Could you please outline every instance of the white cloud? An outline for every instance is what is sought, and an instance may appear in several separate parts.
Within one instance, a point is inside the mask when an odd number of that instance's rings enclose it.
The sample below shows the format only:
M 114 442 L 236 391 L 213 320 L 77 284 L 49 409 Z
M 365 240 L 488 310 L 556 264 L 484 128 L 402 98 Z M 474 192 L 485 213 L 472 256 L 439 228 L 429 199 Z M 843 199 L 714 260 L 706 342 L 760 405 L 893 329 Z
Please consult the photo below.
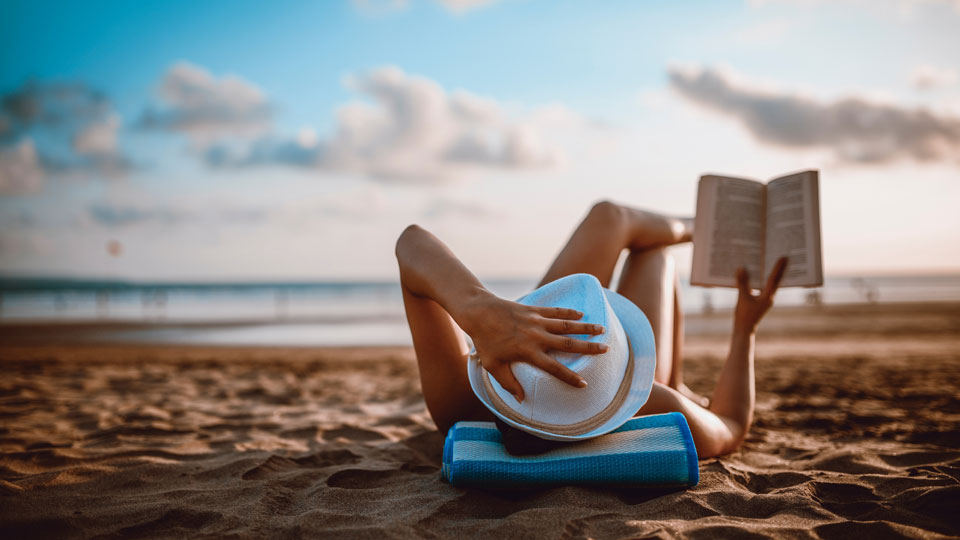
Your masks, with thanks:
M 461 91 L 448 92 L 432 79 L 410 75 L 395 67 L 386 67 L 345 79 L 346 86 L 367 100 L 348 103 L 338 108 L 334 133 L 323 140 L 309 131 L 303 131 L 293 140 L 260 140 L 239 154 L 228 146 L 213 147 L 207 154 L 207 161 L 214 165 L 243 165 L 278 163 L 353 173 L 381 179 L 399 181 L 433 181 L 451 179 L 468 170 L 480 168 L 521 169 L 550 168 L 562 162 L 562 154 L 544 137 L 545 127 L 575 117 L 573 113 L 557 105 L 530 112 L 524 116 L 511 115 L 498 102 Z
M 305 149 L 308 149 L 316 147 L 319 141 L 318 136 L 315 130 L 309 127 L 304 126 L 297 132 L 296 141 L 299 146 Z
M 878 103 L 856 96 L 833 101 L 822 101 L 782 91 L 774 91 L 737 80 L 726 73 L 710 69 L 688 69 L 670 68 L 669 73 L 671 87 L 689 101 L 736 118 L 759 140 L 789 148 L 820 147 L 831 149 L 841 160 L 853 162 L 885 162 L 901 158 L 911 158 L 919 161 L 960 160 L 960 119 L 942 115 L 923 109 L 910 109 L 891 104 Z
M 103 155 L 114 154 L 117 150 L 117 132 L 121 125 L 119 117 L 114 114 L 98 122 L 90 124 L 77 133 L 73 139 L 73 149 L 77 152 L 82 154 Z
M 920 90 L 928 90 L 943 87 L 947 87 L 955 85 L 960 77 L 957 70 L 952 68 L 932 66 L 928 64 L 917 66 L 910 76 L 910 81 L 913 86 Z
M 240 78 L 228 75 L 218 78 L 202 67 L 181 61 L 170 68 L 159 85 L 158 94 L 163 103 L 163 107 L 146 109 L 139 123 L 143 128 L 182 132 L 189 136 L 195 143 L 204 146 L 224 138 L 257 136 L 268 130 L 271 124 L 272 110 L 264 94 L 257 86 Z
M 21 178 L 32 178 L 43 173 L 98 174 L 113 174 L 125 171 L 130 167 L 130 162 L 121 150 L 118 139 L 120 120 L 107 97 L 102 93 L 82 83 L 28 81 L 17 89 L 0 97 L 0 146 L 9 160 L 18 163 L 14 168 L 18 170 L 37 169 Z M 31 181 L 29 185 L 38 187 L 40 183 Z
M 203 204 L 168 201 L 101 201 L 90 205 L 87 209 L 89 218 L 101 225 L 109 227 L 124 227 L 136 225 L 149 224 L 167 227 L 186 224 L 191 225 L 201 224 L 206 225 L 228 224 L 235 225 L 258 225 L 270 217 L 267 208 L 258 205 L 252 206 L 236 206 L 209 203 Z
M 0 149 L 0 195 L 18 195 L 39 191 L 43 182 L 43 171 L 38 159 L 32 139 L 25 139 L 17 144 Z

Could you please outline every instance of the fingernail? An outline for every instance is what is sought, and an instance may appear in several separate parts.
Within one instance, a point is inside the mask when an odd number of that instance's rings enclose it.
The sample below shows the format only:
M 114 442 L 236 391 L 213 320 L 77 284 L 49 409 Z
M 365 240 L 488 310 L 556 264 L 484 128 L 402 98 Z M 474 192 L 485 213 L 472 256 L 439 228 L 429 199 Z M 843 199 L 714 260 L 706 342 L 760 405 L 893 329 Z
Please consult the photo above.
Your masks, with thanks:
M 600 348 L 601 352 L 607 352 L 607 351 L 609 348 L 609 346 L 605 344 L 600 344 Z
M 522 396 L 517 396 L 519 395 L 514 394 L 514 396 L 516 400 L 518 403 L 522 403 L 523 399 Z
M 578 387 L 581 388 L 586 388 L 588 385 L 587 381 L 581 378 L 578 382 Z
M 605 332 L 605 328 L 603 326 L 597 325 L 594 328 L 596 333 L 598 334 L 602 334 Z

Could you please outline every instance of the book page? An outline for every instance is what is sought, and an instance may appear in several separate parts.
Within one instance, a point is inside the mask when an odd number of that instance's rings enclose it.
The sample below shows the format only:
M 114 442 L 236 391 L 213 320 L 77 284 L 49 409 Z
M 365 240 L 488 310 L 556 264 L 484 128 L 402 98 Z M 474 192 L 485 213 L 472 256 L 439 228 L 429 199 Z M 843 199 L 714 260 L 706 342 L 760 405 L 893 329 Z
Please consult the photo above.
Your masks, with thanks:
M 736 269 L 745 266 L 750 274 L 752 286 L 760 286 L 762 282 L 764 235 L 764 184 L 751 180 L 710 175 L 701 177 L 698 193 L 697 213 L 694 230 L 694 258 L 691 284 L 698 285 L 736 286 Z
M 770 271 L 779 257 L 788 256 L 789 262 L 781 286 L 816 286 L 822 284 L 818 175 L 818 171 L 804 171 L 771 181 L 767 186 L 767 224 L 764 268 L 766 272 Z

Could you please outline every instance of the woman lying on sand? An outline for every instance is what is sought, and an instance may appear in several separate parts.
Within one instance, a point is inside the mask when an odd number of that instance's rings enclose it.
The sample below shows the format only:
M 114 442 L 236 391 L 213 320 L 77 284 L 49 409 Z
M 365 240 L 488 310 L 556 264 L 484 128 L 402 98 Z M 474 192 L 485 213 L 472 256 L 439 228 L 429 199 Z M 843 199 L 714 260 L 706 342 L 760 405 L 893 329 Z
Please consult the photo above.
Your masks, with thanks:
M 646 415 L 678 411 L 687 418 L 700 458 L 730 453 L 742 443 L 752 422 L 755 400 L 754 365 L 754 342 L 758 323 L 771 306 L 786 265 L 786 259 L 779 260 L 758 296 L 749 291 L 747 271 L 738 270 L 739 299 L 736 306 L 730 352 L 709 402 L 684 386 L 682 375 L 683 315 L 679 306 L 676 266 L 665 247 L 692 240 L 692 221 L 668 217 L 607 202 L 595 204 L 541 280 L 540 286 L 571 274 L 582 273 L 593 275 L 607 288 L 622 250 L 630 249 L 616 290 L 643 310 L 652 328 L 656 346 L 656 376 L 648 400 L 636 413 Z M 600 343 L 572 339 L 564 334 L 600 334 L 603 328 L 575 321 L 582 315 L 572 309 L 533 307 L 499 298 L 487 290 L 438 238 L 414 224 L 401 233 L 396 248 L 407 318 L 413 338 L 426 406 L 442 433 L 461 420 L 493 420 L 493 416 L 474 394 L 468 381 L 467 362 L 470 352 L 464 332 L 472 338 L 484 369 L 521 402 L 525 392 L 510 369 L 511 362 L 527 362 L 576 387 L 586 387 L 584 380 L 547 354 L 550 350 L 592 355 L 604 352 Z

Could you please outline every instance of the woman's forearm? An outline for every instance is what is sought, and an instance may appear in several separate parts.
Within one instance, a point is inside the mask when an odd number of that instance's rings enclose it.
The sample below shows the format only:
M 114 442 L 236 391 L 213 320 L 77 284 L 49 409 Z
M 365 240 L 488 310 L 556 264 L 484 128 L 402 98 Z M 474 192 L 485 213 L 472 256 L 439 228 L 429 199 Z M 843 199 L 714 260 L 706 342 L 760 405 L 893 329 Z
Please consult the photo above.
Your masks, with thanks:
M 400 271 L 401 284 L 414 295 L 428 298 L 440 304 L 464 330 L 469 324 L 468 307 L 478 300 L 492 295 L 473 274 L 436 236 L 416 225 L 411 225 L 401 235 L 396 244 L 396 254 Z
M 735 323 L 728 358 L 719 376 L 711 402 L 710 410 L 725 419 L 736 423 L 731 428 L 736 438 L 743 438 L 752 422 L 752 417 L 755 401 L 754 370 L 755 338 L 755 328 L 749 325 Z

